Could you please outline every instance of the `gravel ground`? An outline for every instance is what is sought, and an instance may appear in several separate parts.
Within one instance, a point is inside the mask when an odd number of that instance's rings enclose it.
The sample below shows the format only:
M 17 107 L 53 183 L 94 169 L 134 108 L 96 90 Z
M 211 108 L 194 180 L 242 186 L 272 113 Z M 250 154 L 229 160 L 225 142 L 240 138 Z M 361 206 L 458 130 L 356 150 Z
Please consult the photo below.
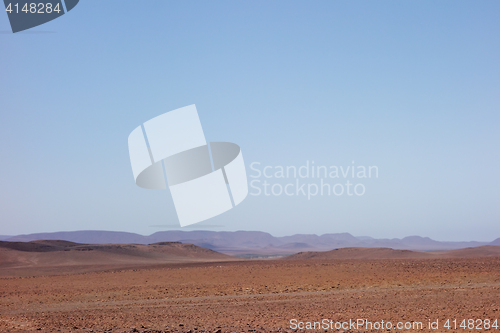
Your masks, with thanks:
M 404 332 L 408 331 L 431 332 L 489 332 L 482 329 L 444 329 L 446 319 L 498 319 L 500 325 L 500 256 L 462 259 L 410 259 L 285 261 L 276 260 L 215 263 L 186 266 L 169 265 L 162 267 L 115 271 L 28 277 L 4 277 L 0 279 L 0 332 L 212 332 L 296 332 L 290 321 L 294 319 L 304 323 L 326 320 L 340 323 L 351 320 L 364 319 L 372 322 L 423 322 L 423 329 L 350 329 L 323 329 L 315 331 L 340 332 Z M 438 330 L 428 329 L 428 323 L 437 321 L 440 325 Z

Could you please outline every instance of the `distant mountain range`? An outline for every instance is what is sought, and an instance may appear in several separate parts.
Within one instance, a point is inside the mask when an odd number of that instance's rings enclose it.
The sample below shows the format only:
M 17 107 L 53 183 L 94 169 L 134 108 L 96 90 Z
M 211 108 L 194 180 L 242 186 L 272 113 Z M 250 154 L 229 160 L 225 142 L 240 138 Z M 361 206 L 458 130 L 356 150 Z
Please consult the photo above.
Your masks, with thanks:
M 226 254 L 242 256 L 243 257 L 285 255 L 309 251 L 327 251 L 339 248 L 352 247 L 382 247 L 403 250 L 427 251 L 450 250 L 488 245 L 500 245 L 500 237 L 492 242 L 442 242 L 433 240 L 427 237 L 411 236 L 400 239 L 396 238 L 390 239 L 377 239 L 369 237 L 355 237 L 348 233 L 325 234 L 320 236 L 312 234 L 298 234 L 291 236 L 275 237 L 268 233 L 257 231 L 218 232 L 214 231 L 183 231 L 173 230 L 157 232 L 148 236 L 133 233 L 109 231 L 82 231 L 41 233 L 13 236 L 2 236 L 1 240 L 16 242 L 25 242 L 37 240 L 63 240 L 77 243 L 90 244 L 149 244 L 161 242 L 179 242 L 192 244 Z

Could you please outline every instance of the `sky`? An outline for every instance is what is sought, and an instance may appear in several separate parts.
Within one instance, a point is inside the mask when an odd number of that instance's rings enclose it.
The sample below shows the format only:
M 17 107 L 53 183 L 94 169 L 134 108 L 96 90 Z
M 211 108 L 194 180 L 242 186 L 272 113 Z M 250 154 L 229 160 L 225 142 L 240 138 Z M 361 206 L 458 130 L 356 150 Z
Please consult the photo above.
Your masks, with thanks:
M 377 166 L 378 178 L 324 178 L 330 185 L 350 183 L 363 185 L 364 195 L 253 195 L 257 190 L 251 186 L 249 197 L 230 211 L 182 230 L 260 230 L 279 236 L 301 233 L 316 234 L 348 232 L 356 236 L 391 238 L 418 235 L 446 241 L 470 240 L 491 241 L 500 236 L 500 42 L 499 1 L 249 1 L 85 0 L 60 18 L 24 32 L 12 34 L 6 12 L 0 14 L 0 235 L 79 230 L 108 230 L 134 232 L 145 235 L 164 230 L 181 229 L 169 190 L 143 190 L 134 183 L 126 141 L 131 131 L 150 118 L 195 103 L 207 141 L 232 141 L 241 147 L 249 182 L 256 180 L 284 187 L 288 183 L 320 184 L 321 178 L 257 178 L 255 168 L 312 165 L 329 167 Z

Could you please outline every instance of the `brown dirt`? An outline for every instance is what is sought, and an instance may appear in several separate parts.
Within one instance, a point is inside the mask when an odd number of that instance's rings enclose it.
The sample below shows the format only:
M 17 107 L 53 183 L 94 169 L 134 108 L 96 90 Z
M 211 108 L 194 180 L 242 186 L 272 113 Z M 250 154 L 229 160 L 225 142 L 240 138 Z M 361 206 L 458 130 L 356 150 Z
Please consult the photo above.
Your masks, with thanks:
M 469 329 L 447 330 L 442 327 L 446 319 L 500 319 L 500 256 L 467 258 L 441 258 L 407 259 L 281 260 L 175 264 L 167 264 L 117 271 L 30 277 L 0 277 L 0 332 L 15 332 L 38 330 L 42 332 L 147 332 L 164 331 L 203 332 L 247 332 L 290 331 L 290 320 L 294 318 L 304 322 L 326 319 L 337 321 L 362 318 L 374 322 L 422 321 L 425 328 L 418 332 L 453 332 L 458 331 L 477 332 Z M 429 319 L 440 322 L 440 330 L 426 330 Z M 52 267 L 51 275 L 59 272 L 58 267 Z M 328 332 L 359 330 L 333 330 Z M 395 330 L 385 332 L 413 331 Z

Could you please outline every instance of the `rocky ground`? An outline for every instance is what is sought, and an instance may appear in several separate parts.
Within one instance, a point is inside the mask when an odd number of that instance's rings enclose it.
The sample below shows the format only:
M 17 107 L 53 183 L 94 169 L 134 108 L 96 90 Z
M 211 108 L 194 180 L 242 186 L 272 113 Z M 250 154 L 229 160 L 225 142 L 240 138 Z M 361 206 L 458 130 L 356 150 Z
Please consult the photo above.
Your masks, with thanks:
M 478 319 L 500 320 L 500 257 L 432 259 L 326 260 L 279 260 L 205 263 L 185 265 L 170 264 L 160 267 L 58 275 L 54 272 L 47 276 L 0 277 L 0 332 L 204 332 L 273 332 L 302 330 L 290 323 L 294 319 L 301 323 L 326 321 L 334 326 L 315 331 L 342 332 L 404 332 L 408 331 L 431 332 L 465 332 L 500 331 L 496 329 L 479 329 Z M 335 324 L 363 319 L 374 323 L 423 322 L 423 329 L 387 329 L 345 326 L 335 328 Z M 444 328 L 447 319 L 458 319 L 458 326 L 463 319 L 475 319 L 474 328 Z M 437 321 L 439 325 L 438 329 L 429 329 L 428 325 Z

